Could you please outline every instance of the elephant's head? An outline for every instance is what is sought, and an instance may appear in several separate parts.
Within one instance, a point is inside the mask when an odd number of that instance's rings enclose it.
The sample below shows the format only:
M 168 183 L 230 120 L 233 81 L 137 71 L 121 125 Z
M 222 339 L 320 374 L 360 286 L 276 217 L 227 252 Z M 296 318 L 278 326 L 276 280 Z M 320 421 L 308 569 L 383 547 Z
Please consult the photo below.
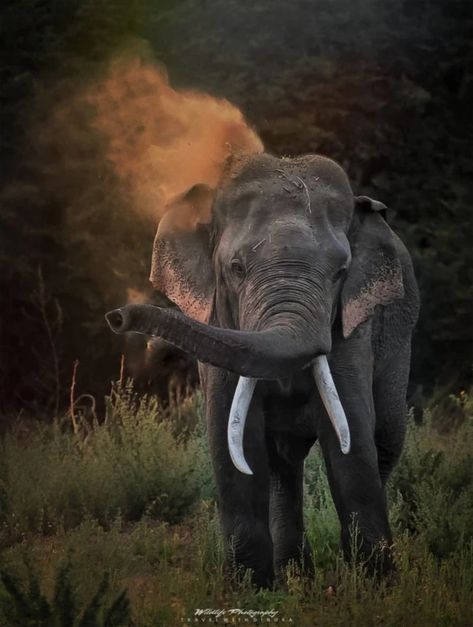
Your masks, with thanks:
M 334 162 L 318 155 L 282 160 L 264 153 L 248 158 L 234 176 L 229 176 L 216 192 L 198 184 L 171 206 L 160 223 L 154 245 L 151 275 L 152 284 L 176 303 L 182 311 L 145 306 L 128 306 L 108 314 L 109 325 L 117 332 L 134 331 L 160 336 L 192 354 L 198 359 L 241 375 L 231 414 L 229 435 L 233 458 L 240 470 L 249 471 L 241 454 L 244 419 L 254 385 L 251 380 L 285 378 L 295 371 L 309 366 L 313 367 L 320 393 L 339 435 L 344 453 L 349 450 L 349 431 L 327 365 L 326 355 L 331 352 L 332 324 L 339 306 L 345 339 L 372 315 L 377 305 L 385 305 L 403 295 L 402 274 L 391 231 L 379 212 L 383 205 L 366 197 L 354 198 L 345 171 Z

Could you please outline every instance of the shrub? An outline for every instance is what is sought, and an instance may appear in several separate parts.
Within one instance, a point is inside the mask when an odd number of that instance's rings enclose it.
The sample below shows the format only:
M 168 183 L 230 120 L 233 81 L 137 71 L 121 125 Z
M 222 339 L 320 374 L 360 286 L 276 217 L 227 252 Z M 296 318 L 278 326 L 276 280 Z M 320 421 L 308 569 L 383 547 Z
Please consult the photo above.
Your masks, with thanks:
M 391 519 L 397 532 L 409 531 L 422 537 L 429 551 L 437 558 L 444 558 L 460 550 L 473 540 L 473 407 L 470 399 L 466 393 L 462 393 L 460 400 L 465 414 L 463 423 L 445 433 L 440 433 L 434 424 L 449 422 L 446 416 L 442 421 L 435 406 L 425 411 L 425 422 L 421 427 L 410 424 L 404 453 L 399 464 L 393 474 L 389 487 L 391 505 Z
M 235 608 L 276 611 L 297 626 L 328 625 L 351 625 L 355 627 L 448 625 L 469 626 L 473 588 L 473 481 L 471 475 L 472 406 L 467 393 L 456 400 L 462 404 L 463 422 L 447 432 L 436 429 L 441 419 L 437 405 L 429 408 L 424 424 L 409 426 L 405 450 L 388 487 L 395 542 L 393 551 L 398 570 L 394 580 L 377 582 L 367 577 L 361 567 L 345 563 L 339 551 L 339 527 L 318 446 L 308 456 L 305 476 L 306 522 L 316 561 L 315 581 L 303 579 L 295 566 L 288 567 L 284 584 L 275 591 L 255 591 L 244 574 L 231 581 L 225 576 L 224 553 L 216 508 L 211 498 L 214 492 L 204 434 L 200 397 L 196 399 L 183 410 L 188 418 L 171 423 L 161 410 L 150 401 L 137 401 L 128 389 L 112 394 L 105 424 L 92 426 L 84 438 L 63 429 L 40 427 L 24 436 L 10 434 L 3 444 L 8 455 L 2 462 L 3 499 L 9 508 L 4 523 L 8 529 L 14 511 L 23 530 L 33 531 L 20 504 L 24 502 L 14 490 L 29 489 L 28 497 L 35 498 L 33 482 L 28 487 L 21 464 L 37 469 L 38 497 L 30 511 L 34 521 L 45 502 L 56 504 L 58 518 L 65 520 L 66 509 L 57 506 L 71 490 L 71 480 L 65 473 L 63 485 L 56 476 L 63 468 L 81 469 L 90 480 L 79 485 L 83 500 L 79 524 L 70 529 L 54 520 L 48 536 L 28 533 L 16 543 L 0 550 L 2 569 L 8 576 L 0 585 L 0 625 L 29 624 L 22 614 L 4 614 L 25 609 L 31 614 L 45 612 L 56 618 L 60 611 L 74 627 L 103 585 L 105 572 L 110 589 L 92 607 L 99 625 L 125 588 L 130 602 L 132 624 L 142 627 L 172 626 L 194 618 L 195 608 Z M 154 507 L 136 507 L 135 478 L 156 486 L 155 467 L 149 460 L 148 446 L 157 454 L 166 477 L 159 480 L 170 492 L 170 503 L 175 503 L 169 477 L 181 477 L 175 467 L 187 451 L 193 451 L 197 477 L 185 479 L 196 488 L 193 501 L 188 501 L 186 516 L 181 502 L 179 524 L 170 524 Z M 98 491 L 91 472 L 107 472 L 117 458 L 127 465 L 132 478 L 109 479 L 108 490 Z M 104 520 L 96 521 L 88 514 L 99 495 L 110 502 Z M 129 509 L 120 504 L 121 517 L 111 518 L 121 498 Z M 53 466 L 49 457 L 57 458 L 62 451 L 63 465 Z M 137 522 L 123 512 L 145 512 Z M 20 600 L 21 609 L 12 606 L 12 594 Z M 142 472 L 133 454 L 144 460 Z M 17 466 L 17 482 L 8 480 Z M 43 454 L 45 470 L 35 460 Z M 53 500 L 53 488 L 64 496 Z M 112 498 L 122 484 L 127 488 Z M 156 416 L 152 424 L 148 424 L 149 415 Z M 97 458 L 91 470 L 89 459 Z M 149 492 L 142 492 L 141 503 Z
M 207 483 L 209 475 L 209 465 L 205 455 L 202 429 L 193 438 L 175 431 L 175 426 L 163 412 L 157 401 L 145 397 L 136 402 L 130 388 L 114 392 L 108 400 L 106 421 L 102 424 L 85 425 L 82 434 L 72 432 L 65 424 L 52 426 L 37 425 L 20 438 L 14 433 L 5 434 L 2 443 L 2 460 L 0 468 L 1 519 L 4 537 L 14 538 L 26 532 L 51 533 L 62 527 L 68 529 L 78 524 L 89 515 L 104 524 L 110 523 L 119 514 L 126 520 L 137 520 L 145 515 L 174 523 L 190 512 L 201 495 L 201 472 L 207 468 Z
M 109 577 L 105 573 L 91 601 L 82 609 L 77 607 L 71 580 L 71 565 L 69 561 L 61 565 L 56 574 L 54 595 L 50 601 L 43 595 L 37 575 L 29 570 L 27 590 L 20 581 L 5 570 L 0 571 L 0 579 L 3 585 L 3 597 L 0 607 L 0 615 L 8 624 L 23 625 L 34 625 L 38 627 L 113 627 L 120 627 L 129 624 L 130 616 L 130 604 L 124 589 L 107 607 L 105 597 L 109 588 Z

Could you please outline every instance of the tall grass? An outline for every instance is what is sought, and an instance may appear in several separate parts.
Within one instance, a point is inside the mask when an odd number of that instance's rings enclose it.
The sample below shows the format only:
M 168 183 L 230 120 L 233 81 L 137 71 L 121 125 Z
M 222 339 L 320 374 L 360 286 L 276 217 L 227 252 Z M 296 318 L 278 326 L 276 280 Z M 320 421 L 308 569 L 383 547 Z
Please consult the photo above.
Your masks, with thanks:
M 88 425 L 84 421 L 78 433 L 73 432 L 67 421 L 49 426 L 40 423 L 19 434 L 12 432 L 6 434 L 1 444 L 0 481 L 0 541 L 16 541 L 29 532 L 49 534 L 72 528 L 90 516 L 104 525 L 110 524 L 119 515 L 126 521 L 135 521 L 146 515 L 174 523 L 190 512 L 201 496 L 200 489 L 205 487 L 204 477 L 210 476 L 209 462 L 205 450 L 204 436 L 198 437 L 199 429 L 194 427 L 194 437 L 190 437 L 183 427 L 177 430 L 171 414 L 164 412 L 155 399 L 135 399 L 129 387 L 119 393 L 115 391 L 108 400 L 105 423 Z M 194 415 L 201 416 L 200 405 L 196 400 L 192 406 Z M 183 422 L 182 411 L 177 419 Z
M 53 600 L 57 574 L 69 559 L 71 579 L 78 607 L 87 607 L 106 572 L 111 586 L 103 603 L 108 604 L 126 587 L 134 626 L 173 627 L 188 619 L 193 622 L 196 608 L 234 608 L 277 611 L 280 624 L 283 617 L 299 627 L 318 625 L 391 626 L 471 626 L 473 613 L 473 406 L 467 395 L 452 400 L 461 410 L 462 419 L 452 429 L 438 428 L 440 420 L 436 406 L 427 411 L 423 425 L 409 425 L 405 451 L 389 485 L 390 514 L 395 538 L 394 555 L 397 566 L 396 578 L 380 583 L 369 579 L 359 567 L 345 564 L 339 552 L 339 526 L 326 479 L 323 462 L 316 446 L 307 459 L 305 481 L 307 531 L 315 553 L 316 575 L 312 582 L 302 578 L 294 567 L 288 568 L 284 585 L 275 591 L 254 591 L 245 575 L 230 582 L 225 575 L 224 556 L 216 509 L 199 396 L 166 415 L 153 400 L 135 400 L 131 391 L 126 389 L 110 398 L 106 423 L 91 425 L 81 436 L 61 426 L 31 428 L 25 435 L 6 434 L 2 446 L 1 484 L 2 508 L 2 568 L 26 584 L 30 572 L 36 573 L 45 598 Z M 9 625 L 2 610 L 9 594 L 0 587 L 0 625 Z

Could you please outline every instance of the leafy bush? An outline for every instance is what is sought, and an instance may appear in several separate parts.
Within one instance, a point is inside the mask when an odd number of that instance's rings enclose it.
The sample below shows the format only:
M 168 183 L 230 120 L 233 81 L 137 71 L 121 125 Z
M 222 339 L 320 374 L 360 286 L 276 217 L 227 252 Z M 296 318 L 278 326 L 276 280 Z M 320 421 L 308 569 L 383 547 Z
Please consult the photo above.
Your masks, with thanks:
M 90 602 L 82 610 L 77 608 L 70 575 L 71 567 L 70 562 L 65 562 L 57 572 L 53 599 L 49 602 L 41 591 L 37 576 L 31 570 L 28 575 L 29 582 L 28 590 L 24 590 L 22 584 L 14 577 L 5 570 L 0 573 L 0 579 L 3 584 L 3 599 L 0 607 L 0 611 L 7 624 L 42 627 L 119 627 L 128 625 L 130 617 L 130 605 L 125 591 L 121 592 L 111 603 L 107 608 L 104 598 L 109 588 L 109 577 L 105 574 Z
M 456 419 L 449 430 L 437 430 L 437 424 L 451 423 L 448 415 L 439 416 L 445 404 L 436 402 L 426 412 L 424 425 L 410 424 L 404 453 L 389 484 L 390 513 L 395 538 L 394 553 L 397 569 L 395 580 L 375 583 L 359 567 L 344 563 L 338 547 L 339 526 L 327 483 L 322 457 L 317 446 L 308 458 L 305 475 L 306 525 L 314 551 L 316 573 L 314 581 L 302 578 L 295 567 L 287 568 L 285 584 L 276 591 L 254 591 L 246 575 L 229 582 L 225 575 L 224 554 L 208 460 L 202 423 L 200 398 L 173 411 L 178 420 L 172 424 L 148 401 L 138 402 L 127 389 L 109 398 L 106 424 L 91 427 L 80 437 L 58 427 L 8 435 L 4 443 L 5 456 L 2 471 L 3 499 L 9 508 L 4 524 L 10 545 L 0 551 L 2 567 L 14 581 L 13 586 L 6 579 L 0 586 L 0 626 L 16 623 L 4 613 L 12 610 L 12 596 L 19 591 L 26 600 L 21 607 L 47 607 L 52 615 L 73 606 L 81 617 L 103 583 L 104 571 L 110 584 L 97 613 L 99 622 L 124 588 L 130 601 L 132 624 L 142 627 L 171 627 L 194 616 L 195 608 L 273 609 L 299 627 L 350 625 L 357 627 L 447 625 L 469 627 L 473 585 L 473 535 L 471 457 L 473 430 L 471 397 L 465 393 L 449 400 L 452 407 L 460 403 L 464 421 Z M 152 490 L 143 489 L 139 498 L 134 495 L 138 479 L 146 485 L 157 486 L 149 446 L 155 451 L 167 478 L 161 478 L 160 488 L 181 477 L 174 467 L 183 465 L 184 451 L 194 451 L 198 477 L 185 480 L 197 490 L 185 510 L 178 499 L 175 510 L 180 512 L 179 524 L 153 520 L 160 512 L 143 505 Z M 33 499 L 32 521 L 47 501 L 53 504 L 52 526 L 36 534 L 20 504 L 26 503 L 16 490 L 28 490 L 28 498 Z M 76 486 L 84 507 L 76 510 L 77 526 L 58 524 L 57 519 L 66 520 L 67 497 Z M 36 470 L 39 498 L 27 482 L 33 475 L 31 469 L 21 481 L 6 481 L 15 468 L 22 475 L 21 465 Z M 88 465 L 94 459 L 93 470 L 107 473 L 106 489 L 98 489 Z M 110 474 L 119 459 L 136 481 L 118 474 L 118 481 Z M 103 520 L 95 520 L 86 512 L 94 509 L 99 494 L 110 506 L 98 508 Z M 13 510 L 25 534 L 13 534 L 10 526 Z M 70 468 L 91 480 L 79 484 L 69 478 Z M 71 566 L 58 594 L 58 577 L 67 562 Z M 112 518 L 119 502 L 122 516 Z M 61 493 L 64 500 L 52 498 L 54 490 Z M 143 471 L 133 456 L 143 460 Z M 38 463 L 44 453 L 44 470 Z M 170 492 L 170 503 L 175 503 L 174 492 Z M 154 415 L 154 423 L 148 422 L 148 415 Z M 50 461 L 61 457 L 61 464 Z
M 463 391 L 460 397 L 452 397 L 451 404 L 461 404 L 465 420 L 458 427 L 441 434 L 434 425 L 440 418 L 432 419 L 438 410 L 435 406 L 426 412 L 425 422 L 421 428 L 410 425 L 405 449 L 401 462 L 394 471 L 390 484 L 390 489 L 392 505 L 391 516 L 394 526 L 399 532 L 409 531 L 422 537 L 430 553 L 440 559 L 459 552 L 473 541 L 473 399 Z M 444 415 L 440 425 L 449 422 Z
M 28 531 L 49 534 L 61 528 L 68 529 L 78 524 L 89 515 L 104 524 L 110 523 L 119 514 L 126 520 L 137 520 L 146 515 L 174 523 L 190 512 L 195 503 L 199 500 L 205 478 L 207 493 L 210 473 L 208 459 L 205 455 L 204 435 L 201 431 L 191 438 L 176 432 L 175 425 L 163 411 L 155 399 L 134 399 L 131 389 L 127 388 L 119 392 L 114 391 L 107 403 L 106 421 L 89 425 L 83 420 L 81 433 L 72 433 L 67 423 L 46 426 L 39 423 L 20 438 L 11 431 L 2 440 L 2 461 L 0 467 L 0 490 L 2 505 L 1 519 L 4 538 L 17 538 Z
M 318 443 L 311 451 L 305 463 L 305 511 L 307 535 L 314 553 L 314 560 L 317 567 L 326 568 L 332 565 L 338 553 L 340 532 L 340 525 L 331 494 L 320 449 Z

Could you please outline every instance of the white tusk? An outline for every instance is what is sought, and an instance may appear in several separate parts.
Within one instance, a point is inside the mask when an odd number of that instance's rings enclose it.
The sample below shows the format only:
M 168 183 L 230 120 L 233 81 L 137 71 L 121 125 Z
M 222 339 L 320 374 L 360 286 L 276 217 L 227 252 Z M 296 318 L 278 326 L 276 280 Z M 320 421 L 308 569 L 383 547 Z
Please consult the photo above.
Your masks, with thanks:
M 346 454 L 350 452 L 351 443 L 350 440 L 350 432 L 346 416 L 332 377 L 326 355 L 322 355 L 316 358 L 312 368 L 315 381 L 324 405 L 339 440 L 342 453 Z
M 248 411 L 257 381 L 257 379 L 240 376 L 235 391 L 230 411 L 227 431 L 229 452 L 233 463 L 238 470 L 245 474 L 252 475 L 253 473 L 245 459 L 243 449 L 243 438 L 245 425 Z

